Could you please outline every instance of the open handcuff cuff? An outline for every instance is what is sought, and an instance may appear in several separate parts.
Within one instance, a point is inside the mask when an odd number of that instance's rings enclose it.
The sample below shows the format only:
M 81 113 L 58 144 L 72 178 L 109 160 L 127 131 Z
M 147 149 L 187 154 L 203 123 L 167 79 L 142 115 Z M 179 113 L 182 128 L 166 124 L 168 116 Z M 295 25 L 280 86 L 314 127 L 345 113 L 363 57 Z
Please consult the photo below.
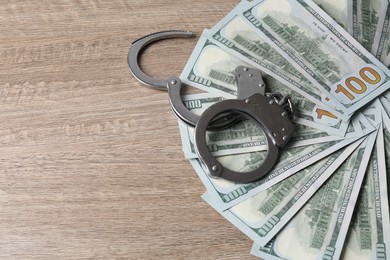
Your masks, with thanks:
M 181 37 L 192 37 L 194 33 L 187 31 L 173 30 L 154 33 L 141 38 L 132 43 L 128 55 L 128 63 L 130 70 L 136 79 L 153 88 L 161 90 L 168 90 L 170 104 L 173 111 L 179 119 L 188 125 L 195 127 L 195 142 L 196 150 L 200 160 L 212 177 L 219 177 L 237 183 L 248 183 L 258 180 L 269 172 L 277 161 L 280 149 L 287 144 L 294 130 L 294 124 L 290 121 L 294 114 L 290 97 L 275 93 L 265 93 L 265 85 L 260 70 L 238 65 L 235 71 L 237 86 L 237 99 L 223 100 L 209 107 L 199 116 L 189 111 L 184 105 L 181 98 L 182 81 L 177 77 L 171 77 L 166 80 L 156 79 L 145 74 L 140 68 L 138 62 L 139 55 L 146 46 L 153 42 L 163 39 Z M 209 151 L 206 139 L 206 130 L 219 130 L 228 128 L 244 118 L 250 118 L 264 131 L 268 144 L 267 154 L 261 165 L 254 170 L 247 172 L 237 172 L 224 167 Z

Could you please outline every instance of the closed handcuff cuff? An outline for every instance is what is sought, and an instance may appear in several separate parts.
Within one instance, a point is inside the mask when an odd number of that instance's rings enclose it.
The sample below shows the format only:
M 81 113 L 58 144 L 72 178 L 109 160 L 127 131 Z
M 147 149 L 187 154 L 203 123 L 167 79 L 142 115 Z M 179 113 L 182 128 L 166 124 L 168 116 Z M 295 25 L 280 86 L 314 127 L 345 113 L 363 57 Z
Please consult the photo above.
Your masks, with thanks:
M 256 181 L 267 174 L 273 167 L 277 161 L 281 148 L 287 144 L 294 130 L 294 125 L 291 121 L 293 114 L 293 109 L 290 97 L 283 97 L 279 94 L 265 93 L 265 85 L 260 70 L 238 65 L 235 71 L 237 86 L 237 99 L 224 100 L 216 103 L 208 108 L 199 116 L 189 111 L 184 105 L 181 99 L 182 81 L 177 77 L 171 77 L 166 80 L 157 79 L 147 75 L 142 71 L 138 63 L 138 56 L 148 44 L 163 39 L 181 37 L 192 37 L 193 33 L 189 31 L 172 30 L 154 33 L 141 38 L 133 42 L 128 52 L 128 63 L 130 70 L 136 79 L 150 87 L 161 90 L 168 90 L 169 100 L 173 111 L 179 119 L 188 125 L 195 127 L 195 144 L 197 153 L 201 162 L 212 177 L 219 177 L 237 183 L 247 183 Z M 231 126 L 243 118 L 250 118 L 264 131 L 268 144 L 267 155 L 260 166 L 250 172 L 237 172 L 224 167 L 209 151 L 206 139 L 206 130 L 220 130 Z

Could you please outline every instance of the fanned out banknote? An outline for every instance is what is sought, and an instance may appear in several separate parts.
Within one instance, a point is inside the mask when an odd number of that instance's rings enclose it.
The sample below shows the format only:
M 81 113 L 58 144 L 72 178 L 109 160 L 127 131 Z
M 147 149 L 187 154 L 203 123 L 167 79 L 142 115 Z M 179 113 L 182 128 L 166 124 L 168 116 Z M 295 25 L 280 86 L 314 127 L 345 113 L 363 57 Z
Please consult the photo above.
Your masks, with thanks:
M 264 131 L 254 122 L 248 119 L 240 122 L 231 127 L 217 131 L 206 131 L 206 138 L 210 151 L 215 156 L 219 156 L 242 153 L 253 152 L 262 150 L 266 150 L 268 146 Z M 288 147 L 296 147 L 338 140 L 346 138 L 360 137 L 374 130 L 374 128 L 362 115 L 358 114 L 350 122 L 346 135 L 341 136 L 337 135 L 332 135 L 325 131 L 320 130 L 305 125 L 297 124 L 295 130 Z M 182 97 L 185 106 L 192 112 L 200 116 L 203 111 L 213 104 L 214 104 L 222 99 L 211 93 L 196 94 L 186 95 Z M 179 127 L 182 139 L 184 155 L 188 159 L 197 158 L 194 142 L 194 128 L 179 121 Z M 362 125 L 368 126 L 362 130 Z
M 311 110 L 312 121 L 328 125 L 337 125 L 337 121 L 343 116 L 344 112 L 337 107 L 337 102 L 321 89 L 312 84 L 309 79 L 296 69 L 288 58 L 284 57 L 268 42 L 265 36 L 257 33 L 256 29 L 251 27 L 251 25 L 246 23 L 246 19 L 238 16 L 239 11 L 241 7 L 237 6 L 214 27 L 204 33 L 205 37 L 211 42 L 230 54 L 252 66 L 257 68 L 286 86 L 293 91 L 319 107 L 313 107 Z
M 202 198 L 253 241 L 252 254 L 263 259 L 390 259 L 389 177 L 387 173 L 390 169 L 390 72 L 387 67 L 390 63 L 390 8 L 388 0 L 257 0 L 249 1 L 243 0 L 215 26 L 203 32 L 180 77 L 183 83 L 205 92 L 182 96 L 184 105 L 193 113 L 200 115 L 212 105 L 225 99 L 236 99 L 238 89 L 234 71 L 240 65 L 261 69 L 267 92 L 291 96 L 295 113 L 294 121 L 296 129 L 288 145 L 281 151 L 278 162 L 266 176 L 252 183 L 240 184 L 209 176 L 198 157 L 194 141 L 194 129 L 179 122 L 184 154 L 207 189 Z M 209 150 L 224 167 L 242 173 L 254 170 L 262 164 L 268 148 L 264 130 L 251 120 L 247 119 L 225 129 L 205 132 Z
M 256 0 L 249 3 L 243 2 L 236 11 L 249 24 L 254 28 L 258 34 L 280 54 L 291 62 L 295 68 L 308 78 L 316 87 L 331 97 L 332 103 L 336 103 L 339 111 L 346 118 L 384 92 L 390 87 L 390 71 L 362 46 L 340 26 L 311 1 L 299 0 L 282 0 L 278 1 L 266 0 Z
M 321 8 L 340 25 L 345 29 L 365 48 L 369 51 L 380 61 L 386 66 L 390 66 L 390 15 L 389 0 L 350 0 L 338 1 L 314 0 L 315 3 Z
M 374 141 L 375 134 L 369 137 L 365 149 L 358 148 L 355 152 L 354 166 L 347 162 L 344 169 L 351 174 L 347 182 L 342 181 L 342 177 L 336 172 L 314 196 L 307 204 L 291 221 L 285 228 L 266 245 L 262 247 L 254 244 L 252 254 L 269 259 L 339 259 L 342 254 L 342 259 L 386 259 L 386 255 L 390 242 L 387 230 L 389 226 L 389 217 L 387 192 L 386 170 L 384 165 L 380 165 L 377 161 L 385 159 L 384 143 L 382 128 L 379 128 L 372 157 L 363 155 L 370 152 L 370 137 Z M 359 183 L 358 176 L 361 172 L 370 157 L 369 165 L 364 182 L 360 190 L 355 188 Z M 377 102 L 375 107 L 369 110 L 366 115 L 380 121 L 381 113 L 377 110 L 381 108 Z M 355 203 L 357 197 L 358 201 L 352 220 L 351 216 L 353 207 L 348 205 Z M 344 195 L 341 200 L 338 196 L 341 191 Z M 355 168 L 361 161 L 359 168 Z M 341 175 L 348 175 L 346 171 Z M 337 204 L 339 209 L 334 210 Z M 333 211 L 328 209 L 333 206 Z
M 269 242 L 278 232 L 299 210 L 331 175 L 343 170 L 344 168 L 338 169 L 356 148 L 359 146 L 360 142 L 354 142 L 345 148 L 338 151 L 276 184 L 260 192 L 246 200 L 220 213 L 238 228 L 252 239 L 257 244 L 263 246 Z M 212 207 L 214 202 L 210 199 L 210 195 L 207 193 L 202 196 Z M 355 159 L 357 157 L 350 157 Z
M 381 98 L 380 96 L 380 100 L 384 108 L 387 112 L 388 114 L 390 110 L 390 93 L 386 93 L 388 94 L 382 96 Z
M 350 0 L 347 7 L 349 20 L 348 25 L 348 32 L 367 50 L 373 53 L 375 48 L 374 44 L 374 40 L 378 25 L 380 14 L 381 12 L 386 11 L 387 1 L 379 0 Z
M 235 68 L 242 65 L 250 67 L 251 65 L 239 59 L 206 38 L 207 30 L 201 36 L 194 50 L 181 75 L 184 83 L 208 92 L 217 94 L 225 98 L 236 98 L 237 92 L 237 85 L 234 72 Z M 307 98 L 310 94 L 311 101 L 309 100 L 293 89 L 288 87 L 280 81 L 264 73 L 263 76 L 266 86 L 266 92 L 273 93 L 279 93 L 284 96 L 291 95 L 295 113 L 295 122 L 301 124 L 323 130 L 334 135 L 344 136 L 346 130 L 348 125 L 348 121 L 343 121 L 322 107 L 318 105 L 319 101 L 312 96 L 320 96 L 321 92 L 316 92 L 309 89 L 305 93 Z M 277 53 L 269 53 L 268 62 L 270 64 L 275 63 L 274 67 L 281 66 L 280 62 L 274 57 Z M 246 34 L 242 31 L 241 37 L 243 42 Z M 298 74 L 297 70 L 293 70 L 291 74 Z M 243 23 L 238 25 L 250 28 Z M 280 57 L 278 58 L 282 59 L 287 65 L 287 61 Z M 262 57 L 267 58 L 264 52 Z M 248 46 L 249 42 L 244 45 Z M 239 17 L 234 21 L 238 21 Z M 247 41 L 251 40 L 248 37 Z
M 347 30 L 349 25 L 348 4 L 352 1 L 346 0 L 313 0 L 313 3 L 314 2 L 331 17 L 341 26 L 346 30 Z
M 372 51 L 375 56 L 379 60 L 384 63 L 385 67 L 390 65 L 390 15 L 389 0 L 381 0 L 381 6 L 379 10 L 372 15 L 377 19 L 378 19 L 377 23 L 377 27 L 374 39 L 373 49 Z M 368 1 L 368 6 L 370 7 L 370 1 Z M 371 9 L 369 11 L 373 12 Z M 372 1 L 375 2 L 377 1 Z M 379 20 L 378 18 L 379 15 Z
M 348 259 L 352 260 L 359 259 L 387 259 L 387 255 L 390 250 L 390 234 L 388 231 L 390 227 L 389 205 L 388 194 L 388 177 L 386 173 L 386 164 L 382 163 L 386 161 L 384 132 L 389 133 L 385 125 L 390 124 L 390 120 L 382 107 L 382 116 L 383 118 L 382 127 L 379 129 L 374 149 L 371 156 L 365 180 L 360 191 L 356 208 L 353 216 L 342 257 L 344 259 Z
M 376 132 L 371 134 L 351 156 L 353 159 L 346 161 L 348 163 L 341 166 L 342 170 L 335 172 L 327 181 L 309 200 L 305 205 L 275 237 L 266 245 L 262 247 L 255 243 L 252 249 L 252 254 L 260 257 L 278 259 L 339 259 L 342 253 L 356 203 L 376 137 Z
M 193 167 L 207 189 L 209 194 L 214 197 L 215 204 L 213 206 L 221 211 L 227 209 L 272 186 L 282 181 L 292 175 L 302 170 L 321 159 L 335 152 L 360 138 L 350 138 L 348 139 L 339 140 L 323 143 L 315 144 L 307 146 L 285 149 L 281 152 L 280 159 L 271 172 L 264 178 L 259 179 L 258 181 L 246 184 L 237 184 L 220 179 L 210 177 L 205 171 L 198 159 L 194 159 L 190 160 Z M 241 172 L 253 170 L 257 168 L 261 163 L 262 158 L 265 155 L 260 152 L 249 153 L 217 157 L 225 167 Z

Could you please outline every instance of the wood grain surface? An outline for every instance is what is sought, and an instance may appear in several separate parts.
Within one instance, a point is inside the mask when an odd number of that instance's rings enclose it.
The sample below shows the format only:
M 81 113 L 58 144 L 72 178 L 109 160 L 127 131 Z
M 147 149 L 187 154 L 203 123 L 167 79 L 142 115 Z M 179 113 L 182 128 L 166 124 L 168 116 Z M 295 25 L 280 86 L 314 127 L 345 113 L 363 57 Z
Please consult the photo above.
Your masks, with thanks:
M 239 0 L 191 1 L 165 0 L 161 1 L 141 0 L 116 1 L 102 0 L 33 0 L 29 1 L 11 0 L 0 2 L 0 188 L 0 259 L 70 259 L 79 258 L 102 259 L 257 259 L 249 254 L 252 242 L 200 198 L 205 189 L 183 154 L 177 121 L 170 109 L 166 93 L 141 86 L 131 75 L 127 66 L 127 51 L 132 41 L 148 33 L 169 29 L 188 29 L 200 34 L 204 28 L 209 28 L 222 18 L 237 4 Z M 146 73 L 162 78 L 179 74 L 198 39 L 175 39 L 156 43 L 148 48 L 140 61 Z

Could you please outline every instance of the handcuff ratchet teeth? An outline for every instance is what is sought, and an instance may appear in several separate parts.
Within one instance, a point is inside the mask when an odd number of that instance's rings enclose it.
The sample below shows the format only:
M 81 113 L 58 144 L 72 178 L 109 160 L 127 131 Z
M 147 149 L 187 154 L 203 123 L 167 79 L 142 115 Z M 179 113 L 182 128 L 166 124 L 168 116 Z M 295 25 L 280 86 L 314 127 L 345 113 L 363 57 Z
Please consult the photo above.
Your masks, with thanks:
M 180 120 L 189 125 L 195 127 L 195 142 L 196 150 L 200 160 L 212 177 L 219 177 L 237 183 L 247 183 L 255 181 L 266 175 L 273 167 L 277 161 L 280 149 L 286 145 L 293 133 L 294 129 L 294 125 L 291 121 L 294 112 L 290 96 L 284 97 L 277 93 L 267 93 L 263 79 L 260 70 L 242 66 L 236 67 L 235 72 L 237 87 L 237 99 L 231 100 L 224 100 L 214 104 L 205 110 L 201 116 L 194 114 L 185 107 L 181 99 L 181 95 L 182 81 L 177 77 L 171 77 L 166 80 L 157 79 L 147 75 L 140 69 L 138 61 L 139 55 L 147 45 L 158 40 L 169 38 L 182 37 L 192 37 L 193 33 L 188 31 L 174 30 L 154 33 L 141 38 L 132 43 L 128 55 L 128 63 L 130 70 L 136 79 L 149 86 L 161 90 L 168 90 L 169 100 L 173 111 Z M 261 165 L 254 170 L 247 172 L 238 172 L 225 168 L 209 151 L 206 139 L 206 131 L 211 130 L 218 130 L 230 127 L 244 118 L 250 118 L 264 131 L 268 144 L 267 154 Z

